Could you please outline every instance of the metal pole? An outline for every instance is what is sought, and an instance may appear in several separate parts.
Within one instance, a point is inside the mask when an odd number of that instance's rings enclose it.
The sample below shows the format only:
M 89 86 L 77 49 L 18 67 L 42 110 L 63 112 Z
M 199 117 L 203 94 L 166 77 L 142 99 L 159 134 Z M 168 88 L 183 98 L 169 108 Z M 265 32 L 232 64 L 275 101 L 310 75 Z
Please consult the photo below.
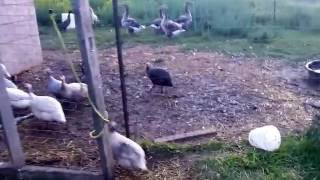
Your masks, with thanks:
M 127 97 L 125 80 L 124 75 L 124 67 L 122 53 L 121 39 L 120 32 L 118 16 L 118 4 L 117 0 L 112 0 L 113 6 L 113 16 L 115 27 L 115 33 L 117 50 L 118 60 L 120 76 L 121 85 L 122 99 L 123 109 L 125 124 L 126 135 L 129 139 L 130 136 L 129 121 L 129 115 L 127 105 Z

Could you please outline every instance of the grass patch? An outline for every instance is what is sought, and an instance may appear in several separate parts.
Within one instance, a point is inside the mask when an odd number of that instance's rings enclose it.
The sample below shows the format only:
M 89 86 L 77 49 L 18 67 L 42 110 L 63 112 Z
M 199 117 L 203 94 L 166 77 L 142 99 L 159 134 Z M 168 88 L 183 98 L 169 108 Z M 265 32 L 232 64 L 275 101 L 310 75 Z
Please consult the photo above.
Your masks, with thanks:
M 319 157 L 320 147 L 319 138 L 320 132 L 319 128 L 310 130 L 306 135 L 295 137 L 288 137 L 283 139 L 283 142 L 279 150 L 270 153 L 249 147 L 246 147 L 244 151 L 239 153 L 235 153 L 231 151 L 225 153 L 217 157 L 208 158 L 197 162 L 196 167 L 195 179 L 256 179 L 320 179 L 320 155 Z
M 174 45 L 180 45 L 182 49 L 187 50 L 195 49 L 205 51 L 216 51 L 237 56 L 239 55 L 265 57 L 272 57 L 290 60 L 301 61 L 305 61 L 306 58 L 310 58 L 320 54 L 320 33 L 312 32 L 307 32 L 291 30 L 279 30 L 272 33 L 267 33 L 263 31 L 257 33 L 257 34 L 247 38 L 226 37 L 217 34 L 213 36 L 203 36 L 194 34 L 191 32 L 186 33 L 182 36 L 172 39 L 161 36 L 154 35 L 153 31 L 147 30 L 142 33 L 132 36 L 123 31 L 122 34 L 123 47 L 131 47 L 138 44 L 147 44 L 155 46 Z M 95 31 L 96 41 L 99 48 L 108 48 L 115 45 L 114 32 L 112 28 L 104 27 L 106 28 L 96 28 Z M 57 37 L 52 28 L 48 27 L 40 27 L 40 36 L 43 49 L 59 49 L 59 45 Z M 75 31 L 68 31 L 68 32 L 62 34 L 66 42 L 68 48 L 73 49 L 78 48 L 77 40 Z

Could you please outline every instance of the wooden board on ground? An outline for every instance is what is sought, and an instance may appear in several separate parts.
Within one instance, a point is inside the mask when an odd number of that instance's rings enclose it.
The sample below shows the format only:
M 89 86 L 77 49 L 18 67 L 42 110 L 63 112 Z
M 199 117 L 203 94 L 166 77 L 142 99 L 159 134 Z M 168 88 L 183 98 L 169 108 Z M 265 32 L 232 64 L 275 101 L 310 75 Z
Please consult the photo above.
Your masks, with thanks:
M 186 139 L 198 137 L 203 136 L 214 134 L 216 134 L 216 130 L 215 128 L 211 128 L 209 129 L 199 130 L 186 133 L 179 134 L 163 137 L 155 139 L 154 142 L 158 143 L 169 142 L 180 140 L 186 140 Z

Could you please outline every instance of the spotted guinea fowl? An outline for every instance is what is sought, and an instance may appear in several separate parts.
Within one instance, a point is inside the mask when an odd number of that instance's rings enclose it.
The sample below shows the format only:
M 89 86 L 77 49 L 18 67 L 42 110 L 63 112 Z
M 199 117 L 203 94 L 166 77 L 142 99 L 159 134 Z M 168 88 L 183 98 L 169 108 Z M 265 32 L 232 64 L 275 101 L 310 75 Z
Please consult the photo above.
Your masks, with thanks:
M 170 87 L 174 87 L 173 86 L 170 74 L 166 70 L 159 68 L 153 68 L 150 63 L 147 63 L 146 66 L 146 72 L 148 77 L 151 81 L 153 85 L 150 91 L 152 91 L 155 86 L 157 85 L 161 87 L 161 93 L 163 93 L 163 90 L 164 86 Z
M 67 83 L 64 75 L 60 76 L 61 82 L 62 80 L 61 92 L 60 92 L 62 97 L 70 100 L 77 101 L 85 100 L 88 96 L 88 89 L 87 84 L 83 83 Z
M 146 28 L 142 25 L 138 23 L 136 19 L 129 17 L 129 6 L 126 4 L 125 4 L 121 6 L 125 9 L 124 10 L 121 21 L 121 26 L 128 29 L 128 31 L 130 34 L 135 33 L 137 33 Z
M 158 34 L 162 34 L 164 33 L 161 27 L 162 14 L 162 10 L 160 7 L 159 12 L 159 18 L 154 19 L 150 25 L 151 28 L 153 28 L 155 33 Z
M 54 121 L 64 123 L 66 123 L 66 119 L 61 105 L 55 98 L 48 96 L 38 96 L 33 93 L 32 85 L 27 83 L 26 82 L 25 86 L 28 90 L 29 96 L 31 101 L 30 102 L 30 108 L 33 115 L 38 119 L 46 121 Z
M 11 78 L 11 75 L 8 71 L 5 65 L 0 63 L 0 67 L 5 76 L 4 78 L 5 86 L 5 87 L 9 88 L 13 88 L 17 89 L 17 86 L 10 80 L 8 79 Z
M 15 88 L 6 88 L 7 93 L 9 98 L 9 101 L 12 107 L 19 109 L 24 109 L 29 107 L 31 102 L 30 95 L 22 90 Z
M 190 25 L 191 25 L 192 21 L 192 16 L 191 12 L 190 7 L 192 4 L 191 2 L 186 2 L 184 8 L 185 8 L 184 11 L 185 9 L 185 14 L 182 15 L 178 17 L 175 21 L 180 24 L 182 24 L 182 28 L 186 30 L 187 30 Z
M 62 98 L 61 93 L 62 81 L 55 78 L 54 78 L 52 70 L 49 68 L 45 70 L 47 71 L 46 72 L 48 76 L 47 88 L 48 92 L 52 94 L 56 97 L 58 98 Z
M 130 170 L 137 170 L 148 171 L 148 169 L 146 165 L 145 153 L 143 149 L 142 149 L 140 145 L 128 138 L 122 135 L 115 130 L 115 125 L 117 125 L 113 122 L 110 122 L 109 125 L 110 132 L 109 137 L 112 150 L 114 159 L 118 165 L 122 167 L 123 168 Z
M 179 35 L 183 32 L 185 32 L 185 29 L 182 28 L 182 25 L 174 21 L 167 18 L 167 15 L 166 8 L 164 8 L 161 10 L 162 16 L 161 25 L 160 23 L 161 28 L 164 32 L 167 37 L 174 37 Z

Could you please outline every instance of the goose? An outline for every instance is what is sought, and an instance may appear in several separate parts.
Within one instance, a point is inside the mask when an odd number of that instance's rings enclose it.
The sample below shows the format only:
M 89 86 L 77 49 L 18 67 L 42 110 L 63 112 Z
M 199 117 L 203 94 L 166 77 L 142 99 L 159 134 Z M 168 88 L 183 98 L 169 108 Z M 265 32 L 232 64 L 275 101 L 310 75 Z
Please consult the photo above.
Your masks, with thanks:
M 130 34 L 137 33 L 146 28 L 145 27 L 145 26 L 139 24 L 136 19 L 129 17 L 129 6 L 126 4 L 122 5 L 124 8 L 124 10 L 121 21 L 121 26 L 128 29 L 128 31 Z
M 99 21 L 100 21 L 98 17 L 94 12 L 92 8 L 90 7 L 91 18 L 92 20 L 92 24 L 99 23 Z
M 185 29 L 182 28 L 182 25 L 174 21 L 168 19 L 167 17 L 167 13 L 163 10 L 162 11 L 162 19 L 160 24 L 161 28 L 164 32 L 166 36 L 170 38 L 173 37 L 177 36 L 183 32 L 185 32 Z
M 62 97 L 68 99 L 72 100 L 79 101 L 86 99 L 88 96 L 88 89 L 87 84 L 83 83 L 66 83 L 66 81 L 65 76 L 61 75 L 60 78 L 62 82 L 61 87 L 61 91 L 60 93 Z
M 17 87 L 11 80 L 7 79 L 12 77 L 10 73 L 8 71 L 5 65 L 0 63 L 0 67 L 1 67 L 3 74 L 4 72 L 5 78 L 4 76 L 5 87 L 9 88 L 13 88 L 17 89 Z
M 113 122 L 110 122 L 109 125 L 110 132 L 109 137 L 113 155 L 114 159 L 118 165 L 122 167 L 123 168 L 130 170 L 141 170 L 147 172 L 148 170 L 147 166 L 146 165 L 145 153 L 141 146 L 132 140 L 126 137 L 119 133 L 115 130 L 115 125 L 117 125 Z
M 72 11 L 70 10 L 69 9 L 67 19 L 59 24 L 58 25 L 59 30 L 63 32 L 64 32 L 66 31 L 68 26 L 70 25 L 71 19 L 71 15 Z M 53 14 L 53 10 L 51 9 L 49 9 L 49 14 Z
M 22 90 L 15 88 L 6 88 L 6 91 L 8 95 L 11 106 L 18 109 L 24 109 L 29 107 L 31 102 L 30 95 Z
M 61 105 L 55 98 L 48 96 L 39 96 L 33 93 L 33 89 L 31 84 L 25 82 L 25 86 L 28 90 L 29 95 L 30 99 L 30 108 L 33 115 L 38 119 L 46 121 L 54 121 L 62 123 L 66 123 L 66 119 Z
M 185 9 L 185 14 L 182 15 L 178 17 L 175 21 L 180 24 L 182 24 L 183 29 L 187 30 L 190 25 L 191 25 L 192 21 L 192 15 L 190 10 L 190 6 L 193 4 L 190 2 L 186 2 L 184 7 Z
M 48 92 L 54 95 L 55 97 L 60 98 L 61 98 L 61 91 L 62 85 L 62 81 L 57 79 L 53 77 L 53 73 L 51 69 L 49 68 L 45 70 L 47 71 L 46 72 L 48 76 L 48 80 L 47 87 Z
M 150 63 L 147 63 L 146 66 L 146 72 L 148 77 L 151 81 L 153 85 L 150 91 L 151 92 L 154 88 L 156 85 L 161 86 L 161 93 L 163 93 L 163 90 L 164 86 L 170 87 L 174 87 L 173 86 L 170 74 L 166 70 L 159 68 L 153 68 Z
M 160 7 L 159 14 L 159 18 L 154 19 L 150 25 L 150 27 L 154 29 L 154 31 L 156 34 L 160 34 L 164 33 L 162 29 L 161 28 L 162 13 L 162 9 Z

